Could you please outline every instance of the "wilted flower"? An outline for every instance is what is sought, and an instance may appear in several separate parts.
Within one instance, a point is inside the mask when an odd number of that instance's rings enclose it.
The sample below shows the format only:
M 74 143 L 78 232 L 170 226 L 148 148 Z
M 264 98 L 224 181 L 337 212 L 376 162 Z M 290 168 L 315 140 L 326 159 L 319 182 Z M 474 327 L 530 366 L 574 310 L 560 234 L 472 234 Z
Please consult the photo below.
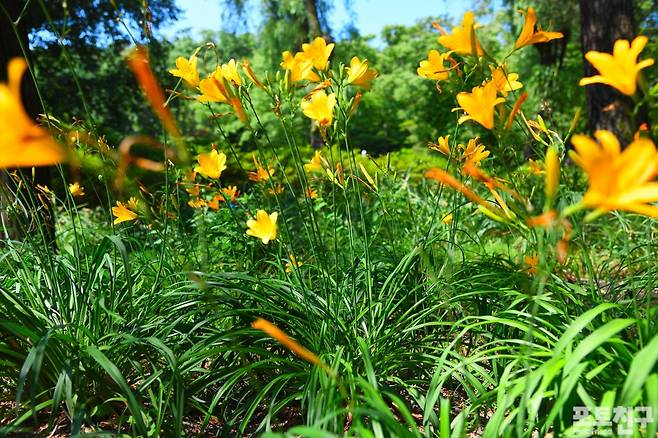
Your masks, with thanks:
M 169 70 L 169 73 L 176 77 L 183 79 L 186 83 L 193 87 L 197 87 L 199 83 L 199 76 L 197 66 L 198 60 L 196 56 L 192 55 L 189 60 L 179 56 L 176 60 L 176 68 Z
M 302 101 L 301 106 L 305 115 L 318 123 L 322 127 L 331 126 L 333 119 L 333 110 L 336 104 L 336 95 L 332 93 L 328 95 L 323 91 L 312 94 L 311 99 Z
M 448 34 L 441 28 L 439 28 L 443 35 L 438 38 L 439 43 L 450 50 L 463 55 L 475 55 L 480 56 L 485 53 L 479 43 L 475 34 L 475 30 L 478 26 L 474 22 L 474 15 L 472 11 L 469 11 L 464 14 L 463 20 L 461 25 L 455 26 L 452 30 L 452 34 Z
M 356 55 L 351 60 L 350 65 L 347 69 L 348 78 L 347 79 L 347 83 L 355 86 L 360 86 L 368 90 L 371 88 L 371 81 L 378 76 L 378 71 L 374 69 L 369 69 L 367 60 L 365 58 L 362 62 Z
M 123 202 L 117 201 L 115 207 L 112 207 L 112 213 L 115 217 L 114 224 L 118 224 L 122 222 L 131 221 L 137 219 L 138 217 L 137 213 L 129 209 Z
M 0 83 L 0 168 L 27 167 L 53 165 L 65 161 L 66 157 L 64 151 L 50 136 L 47 131 L 40 127 L 28 116 L 22 105 L 20 87 L 21 79 L 27 67 L 26 61 L 22 58 L 14 58 L 8 64 L 8 84 Z
M 538 31 L 535 31 L 535 26 L 537 19 L 535 9 L 530 6 L 527 11 L 528 12 L 520 11 L 519 12 L 525 15 L 525 21 L 521 32 L 513 48 L 518 49 L 524 46 L 547 42 L 554 39 L 562 38 L 563 34 L 559 32 L 549 32 L 543 31 L 538 27 Z
M 259 238 L 264 244 L 268 244 L 271 241 L 275 240 L 277 236 L 277 226 L 276 224 L 278 216 L 278 212 L 274 212 L 270 214 L 263 210 L 257 210 L 256 219 L 250 219 L 246 222 L 248 228 L 245 234 Z
M 585 54 L 585 57 L 600 74 L 594 76 L 581 79 L 580 85 L 588 85 L 596 83 L 600 83 L 605 84 L 617 89 L 622 93 L 630 96 L 635 94 L 638 74 L 643 69 L 654 64 L 654 59 L 646 59 L 638 63 L 637 59 L 640 53 L 648 42 L 647 36 L 637 36 L 630 45 L 627 40 L 618 40 L 615 42 L 612 54 L 595 51 L 590 51 Z
M 226 165 L 227 156 L 222 152 L 218 152 L 214 149 L 207 153 L 202 153 L 197 156 L 198 165 L 194 167 L 194 171 L 209 178 L 216 179 L 220 178 L 222 172 L 227 168 Z
M 68 188 L 71 195 L 75 197 L 81 197 L 85 195 L 85 192 L 83 187 L 77 182 L 71 184 L 69 184 Z
M 460 106 L 458 109 L 462 109 L 467 113 L 458 120 L 460 124 L 468 120 L 473 120 L 479 123 L 487 129 L 494 129 L 494 110 L 495 106 L 505 101 L 503 97 L 497 97 L 497 89 L 495 84 L 491 81 L 482 86 L 474 87 L 471 93 L 466 92 L 462 92 L 457 95 L 457 100 Z
M 582 200 L 583 205 L 604 212 L 615 210 L 623 210 L 658 218 L 658 207 L 649 204 L 658 201 L 658 182 L 652 181 L 658 173 L 658 153 L 653 142 L 645 137 L 635 140 L 622 151 L 619 141 L 611 131 L 601 130 L 594 133 L 598 143 L 589 137 L 581 135 L 575 135 L 572 141 L 576 151 L 571 151 L 570 155 L 574 162 L 586 172 L 589 182 L 589 187 Z
M 449 70 L 444 65 L 446 58 L 450 56 L 451 52 L 449 52 L 442 54 L 435 50 L 429 50 L 427 59 L 420 61 L 420 65 L 417 69 L 417 74 L 422 77 L 435 80 L 445 80 L 449 78 Z

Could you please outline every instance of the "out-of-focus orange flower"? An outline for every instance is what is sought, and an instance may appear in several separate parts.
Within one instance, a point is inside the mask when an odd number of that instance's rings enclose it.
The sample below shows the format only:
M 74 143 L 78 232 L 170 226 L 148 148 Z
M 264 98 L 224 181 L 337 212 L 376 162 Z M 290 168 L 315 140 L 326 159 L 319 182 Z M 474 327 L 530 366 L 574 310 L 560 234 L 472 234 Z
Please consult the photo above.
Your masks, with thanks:
M 127 62 L 137 80 L 153 110 L 163 123 L 164 127 L 175 137 L 180 137 L 180 132 L 172 116 L 167 107 L 164 94 L 157 81 L 151 69 L 147 49 L 141 46 L 138 46 L 129 54 Z
M 599 73 L 599 75 L 581 79 L 580 85 L 588 85 L 598 83 L 605 84 L 617 89 L 622 93 L 631 96 L 635 94 L 637 85 L 637 80 L 640 70 L 653 65 L 654 59 L 647 59 L 637 62 L 638 56 L 648 42 L 647 36 L 637 36 L 630 45 L 628 40 L 618 40 L 615 42 L 612 54 L 595 51 L 590 51 L 585 54 L 585 57 Z
M 258 319 L 252 323 L 252 327 L 255 329 L 261 330 L 284 346 L 300 358 L 312 364 L 320 367 L 331 374 L 333 374 L 332 370 L 325 364 L 312 352 L 305 348 L 297 342 L 290 338 L 286 333 L 270 322 L 263 319 Z
M 524 256 L 524 263 L 526 267 L 527 272 L 533 275 L 535 275 L 537 266 L 538 266 L 539 260 L 538 254 L 534 253 L 536 254 L 530 255 L 528 255 Z
M 515 44 L 515 49 L 518 49 L 528 45 L 534 45 L 534 44 L 547 42 L 554 39 L 562 38 L 563 34 L 559 32 L 550 32 L 542 31 L 540 27 L 536 32 L 535 29 L 535 25 L 537 21 L 536 13 L 534 8 L 529 7 L 527 11 L 528 12 L 520 11 L 519 12 L 525 15 L 525 21 L 521 32 Z
M 227 200 L 230 202 L 235 202 L 239 194 L 238 190 L 236 186 L 230 186 L 222 188 L 222 192 L 224 196 L 220 197 L 220 202 L 223 202 Z
M 484 52 L 475 34 L 475 30 L 478 26 L 474 21 L 474 15 L 472 11 L 469 11 L 464 14 L 462 24 L 454 27 L 451 34 L 447 34 L 440 26 L 439 29 L 443 35 L 438 38 L 439 43 L 450 50 L 463 55 L 471 55 L 482 56 Z
M 57 164 L 67 160 L 63 149 L 53 140 L 46 130 L 38 126 L 26 113 L 21 100 L 20 84 L 24 73 L 27 68 L 27 64 L 23 58 L 13 58 L 8 64 L 8 84 L 0 83 L 0 168 L 44 166 Z
M 438 81 L 441 80 L 445 80 L 449 78 L 449 69 L 445 67 L 444 63 L 451 53 L 449 52 L 442 54 L 435 50 L 429 50 L 427 59 L 420 61 L 420 65 L 417 69 L 417 74 L 422 77 Z
M 658 152 L 654 144 L 650 139 L 642 138 L 635 140 L 622 151 L 620 143 L 612 132 L 603 130 L 595 132 L 596 141 L 586 136 L 578 135 L 573 137 L 572 141 L 576 151 L 571 151 L 570 155 L 574 162 L 586 172 L 589 182 L 589 187 L 581 202 L 587 207 L 596 209 L 600 212 L 623 210 L 658 218 L 658 207 L 650 204 L 658 201 L 658 183 L 654 179 L 658 173 Z
M 497 90 L 496 85 L 492 82 L 487 82 L 484 86 L 474 87 L 471 93 L 466 92 L 462 92 L 457 95 L 457 100 L 460 106 L 457 110 L 462 109 L 466 114 L 460 117 L 458 122 L 461 124 L 465 121 L 472 120 L 477 122 L 487 129 L 494 129 L 494 112 L 495 106 L 506 101 L 501 97 L 497 97 Z

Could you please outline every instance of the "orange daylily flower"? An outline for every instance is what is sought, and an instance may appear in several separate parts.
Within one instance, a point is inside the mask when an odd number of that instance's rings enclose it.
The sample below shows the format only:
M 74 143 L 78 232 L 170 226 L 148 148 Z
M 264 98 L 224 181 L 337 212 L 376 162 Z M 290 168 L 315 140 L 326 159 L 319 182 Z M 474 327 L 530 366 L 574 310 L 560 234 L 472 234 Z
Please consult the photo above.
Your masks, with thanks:
M 494 129 L 494 110 L 495 106 L 506 101 L 501 97 L 497 97 L 497 89 L 495 84 L 491 81 L 482 86 L 473 88 L 471 93 L 466 92 L 462 92 L 457 95 L 457 100 L 460 106 L 454 110 L 463 109 L 467 113 L 459 118 L 458 124 L 468 120 L 473 120 L 479 123 L 487 129 Z
M 451 34 L 447 34 L 440 26 L 439 29 L 443 35 L 438 38 L 438 42 L 450 50 L 463 55 L 471 55 L 482 56 L 484 52 L 475 34 L 475 30 L 478 26 L 474 22 L 474 15 L 472 11 L 469 11 L 464 14 L 462 24 L 454 27 Z
M 658 218 L 658 207 L 650 204 L 658 201 L 658 183 L 654 179 L 658 173 L 658 152 L 654 144 L 650 139 L 642 138 L 635 140 L 622 151 L 619 141 L 611 131 L 601 130 L 595 133 L 596 141 L 584 135 L 577 135 L 571 140 L 576 150 L 569 153 L 575 163 L 586 172 L 589 182 L 589 187 L 581 202 L 587 207 L 594 208 L 599 212 L 622 210 Z
M 492 74 L 492 81 L 495 85 L 499 93 L 503 96 L 507 96 L 509 92 L 514 91 L 523 87 L 522 83 L 518 81 L 519 74 L 515 73 L 507 73 L 504 66 L 500 66 L 496 68 L 490 66 Z
M 222 152 L 217 152 L 214 148 L 208 153 L 203 153 L 198 155 L 197 158 L 198 165 L 194 167 L 194 171 L 209 178 L 216 179 L 220 178 L 223 171 L 227 168 L 226 164 L 227 156 Z
M 263 84 L 263 83 L 259 81 L 254 72 L 248 60 L 244 59 L 242 62 L 242 65 L 243 69 L 251 81 L 258 87 L 264 90 L 266 90 L 266 88 Z
M 336 104 L 336 97 L 335 93 L 327 94 L 323 91 L 313 94 L 309 100 L 305 100 L 301 102 L 301 107 L 305 115 L 318 123 L 322 127 L 326 127 L 331 125 L 333 120 L 333 110 Z
M 138 218 L 138 214 L 133 211 L 125 204 L 117 200 L 115 207 L 112 207 L 112 214 L 115 216 L 114 225 L 124 222 L 128 221 L 132 221 Z
M 437 143 L 429 143 L 428 146 L 430 149 L 435 150 L 447 156 L 451 156 L 451 150 L 449 144 L 449 139 L 450 135 L 445 135 L 447 136 L 442 136 L 438 138 Z
M 310 43 L 304 43 L 302 46 L 302 52 L 303 57 L 311 62 L 314 68 L 321 71 L 326 70 L 329 58 L 335 45 L 334 43 L 326 44 L 326 41 L 321 37 L 317 37 Z
M 463 150 L 462 154 L 462 158 L 466 163 L 470 163 L 475 166 L 479 166 L 482 160 L 486 158 L 490 155 L 490 151 L 486 150 L 485 145 L 478 144 L 479 136 L 469 140 L 467 145 L 465 146 L 461 144 L 458 146 Z
M 377 70 L 368 68 L 368 62 L 365 58 L 362 62 L 356 55 L 351 60 L 350 65 L 347 69 L 348 78 L 346 83 L 355 86 L 360 86 L 368 90 L 371 88 L 371 83 L 379 74 Z
M 85 192 L 83 187 L 77 182 L 68 185 L 69 193 L 74 197 L 81 197 L 85 195 Z
M 449 78 L 449 70 L 443 65 L 452 52 L 449 52 L 442 54 L 436 50 L 429 50 L 427 59 L 420 61 L 420 65 L 417 69 L 417 74 L 422 77 L 439 81 L 440 80 L 445 80 Z
M 249 219 L 247 222 L 247 229 L 246 234 L 261 239 L 263 244 L 267 244 L 271 241 L 275 240 L 277 236 L 277 226 L 276 224 L 278 216 L 278 212 L 274 212 L 269 214 L 264 210 L 257 210 L 256 219 Z
M 634 95 L 636 91 L 638 75 L 641 70 L 654 64 L 654 59 L 647 59 L 637 62 L 638 56 L 648 42 L 647 36 L 639 36 L 630 43 L 626 40 L 618 40 L 615 42 L 612 54 L 595 51 L 590 51 L 585 54 L 586 58 L 599 73 L 598 75 L 581 79 L 580 85 L 588 85 L 596 83 L 606 84 L 618 90 L 622 93 L 630 96 Z
M 256 170 L 254 171 L 248 172 L 248 176 L 249 180 L 256 182 L 262 182 L 269 181 L 270 177 L 274 175 L 276 169 L 269 166 L 267 168 L 263 167 L 259 160 L 252 153 L 252 156 Z
M 316 189 L 311 187 L 309 187 L 305 192 L 305 194 L 306 198 L 310 199 L 314 199 L 318 198 L 318 193 Z
M 550 41 L 554 39 L 562 38 L 563 34 L 559 32 L 550 32 L 542 31 L 540 27 L 536 32 L 535 29 L 535 25 L 537 21 L 536 13 L 534 8 L 529 7 L 527 11 L 528 12 L 520 11 L 519 12 L 525 15 L 525 21 L 521 33 L 517 39 L 514 48 L 518 49 L 528 45 L 533 45 L 538 43 L 542 43 Z
M 197 87 L 199 83 L 199 75 L 197 66 L 198 60 L 196 56 L 192 55 L 188 60 L 182 57 L 178 57 L 175 62 L 176 62 L 176 68 L 169 70 L 169 73 L 175 77 L 178 77 L 182 79 L 188 84 L 193 87 Z
M 303 165 L 306 171 L 322 171 L 324 167 L 323 165 L 326 161 L 322 155 L 320 150 L 316 150 L 314 156 L 309 163 Z
M 8 63 L 8 84 L 0 83 L 0 168 L 44 166 L 57 164 L 66 160 L 65 152 L 50 136 L 46 130 L 36 124 L 26 113 L 21 100 L 20 85 L 24 73 L 27 68 L 27 64 L 23 58 L 14 58 Z

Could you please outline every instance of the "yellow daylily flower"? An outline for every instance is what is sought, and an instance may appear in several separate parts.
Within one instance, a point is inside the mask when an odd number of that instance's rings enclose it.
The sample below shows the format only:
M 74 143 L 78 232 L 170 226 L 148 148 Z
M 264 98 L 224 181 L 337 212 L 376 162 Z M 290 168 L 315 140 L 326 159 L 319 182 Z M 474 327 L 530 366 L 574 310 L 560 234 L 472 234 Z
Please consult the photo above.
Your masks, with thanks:
M 336 104 L 336 95 L 333 93 L 327 95 L 325 91 L 321 91 L 313 94 L 310 99 L 302 101 L 301 106 L 304 114 L 308 117 L 315 121 L 322 127 L 331 126 L 333 119 L 333 110 Z
M 442 28 L 439 28 L 443 34 L 438 39 L 439 43 L 450 50 L 463 55 L 473 55 L 482 56 L 484 52 L 475 34 L 475 30 L 478 26 L 474 21 L 474 15 L 472 11 L 469 11 L 464 14 L 462 24 L 454 27 L 451 34 L 447 34 Z
M 302 46 L 302 53 L 304 58 L 311 61 L 314 68 L 321 71 L 326 70 L 329 58 L 335 45 L 334 43 L 326 44 L 326 41 L 321 37 L 317 37 L 310 43 L 304 43 Z
M 437 143 L 429 143 L 428 146 L 430 149 L 435 150 L 447 156 L 451 156 L 451 150 L 449 144 L 449 139 L 450 135 L 445 135 L 447 136 L 442 136 L 438 138 Z
M 276 169 L 269 166 L 266 169 L 252 153 L 252 156 L 256 170 L 251 172 L 248 172 L 248 176 L 249 180 L 256 182 L 264 182 L 269 180 L 271 176 L 273 176 L 276 170 Z
M 658 201 L 658 182 L 653 181 L 658 173 L 658 152 L 653 142 L 646 138 L 639 138 L 635 140 L 622 151 L 619 141 L 611 131 L 601 130 L 595 133 L 595 140 L 583 135 L 575 135 L 572 140 L 575 150 L 569 152 L 574 162 L 586 172 L 589 182 L 589 187 L 581 202 L 587 207 L 596 209 L 600 212 L 623 210 L 658 218 L 658 207 L 650 204 Z
M 71 195 L 75 197 L 81 197 L 85 195 L 85 192 L 83 187 L 77 182 L 71 184 L 69 184 L 68 188 Z
M 291 270 L 298 268 L 303 265 L 302 261 L 296 259 L 294 255 L 290 254 L 289 255 L 289 262 L 286 262 L 285 267 L 285 272 L 290 273 L 293 271 Z
M 647 36 L 638 36 L 630 43 L 626 40 L 618 40 L 615 42 L 612 54 L 595 51 L 590 51 L 585 54 L 585 57 L 600 74 L 594 76 L 581 79 L 580 86 L 598 83 L 605 84 L 617 89 L 622 93 L 631 96 L 635 94 L 638 74 L 641 70 L 654 64 L 654 59 L 647 59 L 637 62 L 638 56 L 648 42 Z
M 317 199 L 318 197 L 318 193 L 316 189 L 311 187 L 309 187 L 305 192 L 305 194 L 306 198 L 311 199 Z
M 196 56 L 192 55 L 188 60 L 183 57 L 178 57 L 176 60 L 176 68 L 169 70 L 169 73 L 176 77 L 183 79 L 186 83 L 193 87 L 197 87 L 199 83 L 199 75 L 197 66 L 198 60 Z
M 290 80 L 293 82 L 297 82 L 303 80 L 308 80 L 312 82 L 319 82 L 320 78 L 313 70 L 313 65 L 312 61 L 304 57 L 302 53 L 297 53 L 293 56 L 290 51 L 284 51 L 282 54 L 282 61 L 280 65 L 286 70 L 290 71 Z
M 490 151 L 486 150 L 485 145 L 478 144 L 479 136 L 469 140 L 466 146 L 459 144 L 460 148 L 463 150 L 462 154 L 462 158 L 465 162 L 470 163 L 476 166 L 480 165 L 482 160 L 486 158 L 490 155 Z
M 66 160 L 66 156 L 63 150 L 50 136 L 47 131 L 36 124 L 26 113 L 21 100 L 20 84 L 27 66 L 24 58 L 13 58 L 8 65 L 8 84 L 0 83 L 0 168 L 44 166 L 57 164 Z
M 443 64 L 452 52 L 449 52 L 442 54 L 436 50 L 429 50 L 427 60 L 420 61 L 420 65 L 417 69 L 417 74 L 422 77 L 439 81 L 440 80 L 445 80 L 449 78 L 449 71 Z
M 220 197 L 220 202 L 224 202 L 228 199 L 229 202 L 234 202 L 238 196 L 239 192 L 236 186 L 230 186 L 222 188 L 222 193 L 225 195 Z
M 472 120 L 477 122 L 488 129 L 493 129 L 494 125 L 494 110 L 495 106 L 505 101 L 503 97 L 497 97 L 497 89 L 495 84 L 489 81 L 485 85 L 473 88 L 471 93 L 466 92 L 462 92 L 457 95 L 457 100 L 460 106 L 454 110 L 462 109 L 467 113 L 458 120 L 460 124 L 468 120 Z
M 242 86 L 242 81 L 238 72 L 238 66 L 235 59 L 231 59 L 228 63 L 222 65 L 221 67 L 222 75 L 236 86 Z
M 284 186 L 279 183 L 275 185 L 274 186 L 274 187 L 269 188 L 268 191 L 269 194 L 275 196 L 280 194 L 284 192 Z
M 368 90 L 372 87 L 371 83 L 379 74 L 377 70 L 373 69 L 369 69 L 367 60 L 365 58 L 362 62 L 356 55 L 351 60 L 350 65 L 347 69 L 348 78 L 347 79 L 347 84 L 356 86 L 360 86 Z
M 218 152 L 214 149 L 207 153 L 199 154 L 197 158 L 198 164 L 194 169 L 194 171 L 209 178 L 216 179 L 220 178 L 222 172 L 227 168 L 226 164 L 227 156 L 222 152 Z
M 232 98 L 227 88 L 227 84 L 223 75 L 220 67 L 211 75 L 207 78 L 200 81 L 199 86 L 201 94 L 198 98 L 198 101 L 204 103 L 213 102 L 226 103 Z
M 304 164 L 304 167 L 306 171 L 322 171 L 324 167 L 323 164 L 325 160 L 322 155 L 320 150 L 316 150 L 314 156 L 311 160 L 310 163 Z
M 538 27 L 538 31 L 535 31 L 535 25 L 537 21 L 536 13 L 534 8 L 529 7 L 527 11 L 518 11 L 525 16 L 525 21 L 521 33 L 517 39 L 514 48 L 518 49 L 528 45 L 533 45 L 538 43 L 542 43 L 550 41 L 554 39 L 562 38 L 563 34 L 559 32 L 549 32 L 543 31 Z
M 188 205 L 193 208 L 201 208 L 207 205 L 206 201 L 204 199 L 198 198 L 194 198 L 196 199 L 191 199 L 188 201 Z
M 246 234 L 261 239 L 263 244 L 267 244 L 271 241 L 275 240 L 277 236 L 277 226 L 276 224 L 278 216 L 278 212 L 274 212 L 268 215 L 268 213 L 264 210 L 257 210 L 256 219 L 249 219 L 247 222 L 247 229 Z
M 114 224 L 117 224 L 128 221 L 132 221 L 138 218 L 138 214 L 128 208 L 127 205 L 117 200 L 115 207 L 112 207 L 112 213 L 115 217 Z
M 518 81 L 519 75 L 516 73 L 507 73 L 504 66 L 500 66 L 497 68 L 490 66 L 492 74 L 492 78 L 491 80 L 495 85 L 499 93 L 503 95 L 503 96 L 507 96 L 509 92 L 514 91 L 523 87 L 522 83 Z
M 128 201 L 127 204 L 128 208 L 134 211 L 137 211 L 139 208 L 139 201 L 136 197 L 132 196 L 131 196 Z

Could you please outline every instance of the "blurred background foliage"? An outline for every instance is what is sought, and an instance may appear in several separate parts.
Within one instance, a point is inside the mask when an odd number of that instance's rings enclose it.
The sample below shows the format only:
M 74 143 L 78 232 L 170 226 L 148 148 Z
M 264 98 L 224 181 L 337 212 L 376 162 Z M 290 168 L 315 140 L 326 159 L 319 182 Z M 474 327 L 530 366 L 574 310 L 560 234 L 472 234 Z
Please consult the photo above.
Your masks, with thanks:
M 248 27 L 246 15 L 254 3 L 243 0 L 221 0 L 230 19 L 224 29 L 205 30 L 198 39 L 183 33 L 167 40 L 160 30 L 175 21 L 181 12 L 173 0 L 161 0 L 145 2 L 77 0 L 65 2 L 43 1 L 40 8 L 29 8 L 25 17 L 33 56 L 36 62 L 38 83 L 48 111 L 67 122 L 85 121 L 97 134 L 106 136 L 109 145 L 114 146 L 129 133 L 160 134 L 161 128 L 137 92 L 134 80 L 119 55 L 133 43 L 147 44 L 152 54 L 153 67 L 165 88 L 173 88 L 177 81 L 167 73 L 178 56 L 188 56 L 202 46 L 201 72 L 208 73 L 218 61 L 248 58 L 258 74 L 264 77 L 266 71 L 274 81 L 283 50 L 297 50 L 305 40 L 318 33 L 338 43 L 331 62 L 347 64 L 354 54 L 366 59 L 381 73 L 371 92 L 366 94 L 352 123 L 352 146 L 374 156 L 406 148 L 421 148 L 440 135 L 446 135 L 455 122 L 454 96 L 436 87 L 436 83 L 417 77 L 416 67 L 430 49 L 439 48 L 431 21 L 438 21 L 446 29 L 455 24 L 449 16 L 429 15 L 411 26 L 385 26 L 379 36 L 361 34 L 353 22 L 346 22 L 341 29 L 331 29 L 327 18 L 335 3 L 331 0 L 260 0 L 262 23 L 255 29 Z M 490 54 L 499 60 L 503 60 L 519 32 L 523 19 L 517 10 L 534 5 L 544 26 L 565 33 L 565 39 L 518 52 L 507 60 L 510 71 L 518 72 L 529 96 L 524 108 L 538 108 L 540 115 L 558 131 L 567 132 L 580 108 L 577 130 L 586 128 L 585 92 L 578 84 L 584 69 L 581 45 L 578 1 L 556 2 L 549 0 L 473 0 L 472 5 L 484 26 L 478 30 L 479 37 Z M 220 141 L 204 108 L 178 98 L 171 104 L 185 133 L 201 146 Z M 634 9 L 638 33 L 655 36 L 657 28 L 656 0 L 635 0 Z M 240 133 L 240 122 L 228 117 L 222 124 L 230 139 L 246 152 L 252 150 L 249 132 Z M 274 141 L 283 142 L 283 134 L 273 117 L 262 120 Z M 272 103 L 259 93 L 254 103 L 262 114 L 268 113 Z M 658 50 L 655 37 L 645 51 L 646 57 L 656 57 Z M 309 138 L 299 138 L 300 144 L 309 144 Z M 351 0 L 343 0 L 348 12 Z M 517 143 L 515 150 L 526 149 Z M 439 13 L 428 8 L 427 14 Z

